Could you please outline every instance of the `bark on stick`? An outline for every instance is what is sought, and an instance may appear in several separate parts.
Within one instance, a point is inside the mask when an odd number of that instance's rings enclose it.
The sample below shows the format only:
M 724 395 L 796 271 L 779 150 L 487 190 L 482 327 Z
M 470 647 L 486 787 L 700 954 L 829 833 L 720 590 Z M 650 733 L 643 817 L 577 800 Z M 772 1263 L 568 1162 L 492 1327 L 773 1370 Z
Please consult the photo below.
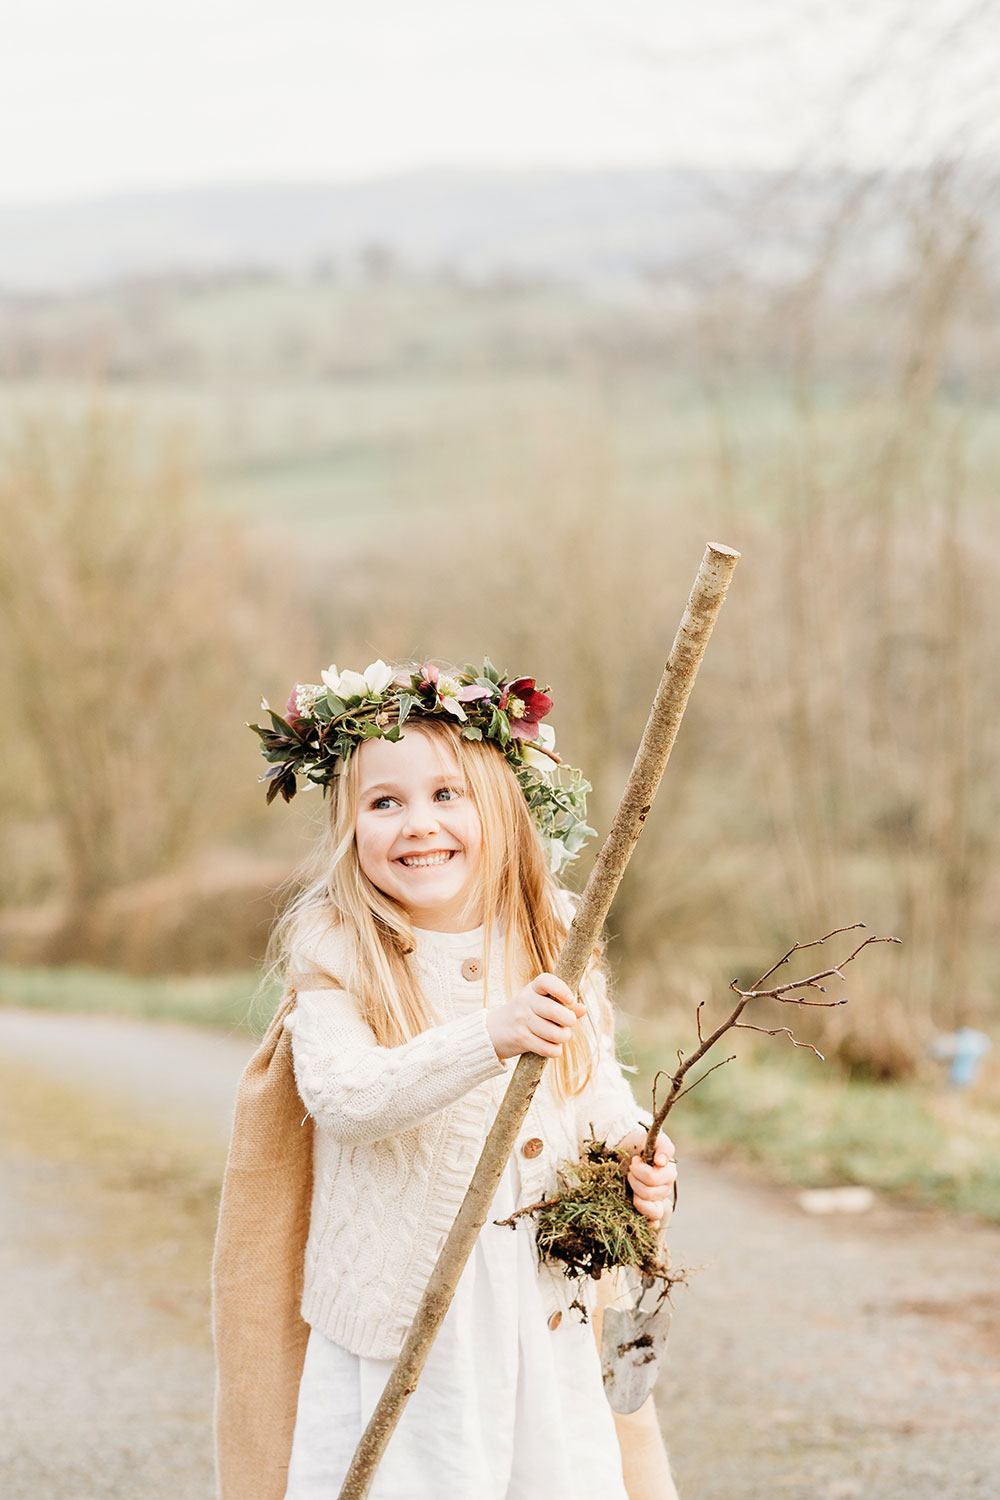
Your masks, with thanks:
M 740 554 L 720 544 L 708 544 L 663 673 L 623 797 L 579 903 L 554 971 L 574 990 L 578 988 L 629 859 L 649 813 L 679 727 L 695 677 Z M 520 1057 L 462 1204 L 430 1278 L 399 1358 L 359 1443 L 338 1500 L 365 1500 L 378 1464 L 419 1376 L 488 1212 L 547 1059 L 528 1052 Z

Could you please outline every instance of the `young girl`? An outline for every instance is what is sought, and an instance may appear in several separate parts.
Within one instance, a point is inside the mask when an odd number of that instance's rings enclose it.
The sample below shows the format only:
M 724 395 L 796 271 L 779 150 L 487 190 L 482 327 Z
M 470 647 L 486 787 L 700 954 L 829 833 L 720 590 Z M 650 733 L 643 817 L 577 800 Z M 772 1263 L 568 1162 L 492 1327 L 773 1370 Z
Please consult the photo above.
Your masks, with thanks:
M 634 1099 L 614 1059 L 610 1007 L 596 960 L 577 997 L 552 971 L 573 911 L 552 870 L 582 838 L 582 783 L 557 763 L 540 722 L 552 705 L 531 679 L 505 680 L 489 665 L 447 678 L 428 666 L 395 674 L 378 662 L 361 674 L 324 672 L 324 687 L 299 687 L 273 730 L 259 730 L 271 768 L 269 795 L 293 796 L 298 774 L 326 787 L 330 814 L 313 880 L 278 924 L 275 940 L 297 998 L 284 1019 L 301 1107 L 312 1120 L 312 1184 L 300 1312 L 309 1328 L 287 1475 L 286 1500 L 334 1500 L 402 1344 L 519 1055 L 529 1050 L 549 1059 L 484 1227 L 417 1384 L 377 1471 L 370 1494 L 377 1500 L 627 1500 L 621 1456 L 592 1331 L 572 1305 L 581 1291 L 536 1257 L 529 1222 L 512 1229 L 493 1222 L 554 1193 L 558 1169 L 591 1133 L 633 1151 L 628 1177 L 636 1210 L 658 1225 L 676 1177 L 671 1143 L 662 1136 L 652 1167 L 638 1157 L 646 1138 Z

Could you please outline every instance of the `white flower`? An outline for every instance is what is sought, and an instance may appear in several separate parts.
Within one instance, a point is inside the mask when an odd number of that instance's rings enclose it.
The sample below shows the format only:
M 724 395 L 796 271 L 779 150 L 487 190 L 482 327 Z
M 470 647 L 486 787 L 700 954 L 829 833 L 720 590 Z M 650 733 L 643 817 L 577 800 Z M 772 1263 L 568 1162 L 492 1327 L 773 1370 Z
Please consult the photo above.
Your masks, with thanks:
M 296 684 L 295 693 L 296 708 L 300 716 L 307 717 L 312 713 L 318 699 L 324 695 L 323 686 L 311 684 Z
M 437 685 L 440 704 L 442 708 L 461 722 L 466 722 L 467 716 L 458 698 L 460 687 L 459 683 L 453 678 L 441 677 Z
M 335 664 L 321 674 L 324 683 L 333 695 L 345 701 L 362 698 L 379 698 L 392 682 L 393 670 L 380 659 L 367 666 L 363 674 L 350 670 L 339 672 Z
M 535 742 L 546 750 L 555 751 L 555 731 L 551 726 L 544 724 L 538 724 L 539 732 L 537 742 L 523 741 L 523 757 L 526 764 L 543 773 L 551 774 L 558 764 L 535 748 Z
M 383 661 L 379 659 L 366 668 L 364 674 L 364 681 L 371 697 L 376 698 L 383 694 L 392 681 L 394 671 Z
M 353 671 L 345 669 L 340 675 L 336 696 L 345 701 L 361 698 L 367 694 L 367 685 L 363 675 Z

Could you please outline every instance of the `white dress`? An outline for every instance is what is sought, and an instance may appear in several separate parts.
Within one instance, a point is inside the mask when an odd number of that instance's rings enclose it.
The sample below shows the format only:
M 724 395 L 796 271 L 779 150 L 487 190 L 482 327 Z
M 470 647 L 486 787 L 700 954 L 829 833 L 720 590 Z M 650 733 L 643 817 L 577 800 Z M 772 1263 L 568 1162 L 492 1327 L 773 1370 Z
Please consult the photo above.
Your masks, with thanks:
M 512 1230 L 493 1223 L 517 1208 L 520 1186 L 515 1158 L 511 1159 L 420 1378 L 380 1463 L 370 1491 L 371 1500 L 609 1500 L 627 1500 L 612 1413 L 604 1395 L 598 1354 L 592 1328 L 571 1313 L 550 1331 L 539 1286 L 533 1237 L 525 1223 Z M 306 1351 L 285 1500 L 336 1500 L 357 1444 L 395 1363 L 354 1355 L 312 1329 Z M 508 1081 L 493 1079 L 494 1098 L 487 1129 Z M 440 937 L 468 942 L 476 933 Z

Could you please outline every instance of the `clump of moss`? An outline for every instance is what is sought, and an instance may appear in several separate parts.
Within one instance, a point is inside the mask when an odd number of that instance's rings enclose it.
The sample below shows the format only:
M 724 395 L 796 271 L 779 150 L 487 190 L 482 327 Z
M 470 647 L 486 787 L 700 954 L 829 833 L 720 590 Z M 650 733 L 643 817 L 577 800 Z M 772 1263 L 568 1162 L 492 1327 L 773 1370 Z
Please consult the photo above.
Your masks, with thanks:
M 529 1210 L 536 1218 L 536 1243 L 540 1259 L 560 1262 L 568 1275 L 578 1280 L 586 1276 L 598 1279 L 604 1271 L 614 1267 L 633 1266 L 645 1276 L 663 1277 L 667 1270 L 660 1258 L 656 1228 L 632 1206 L 626 1178 L 628 1154 L 591 1138 L 584 1143 L 579 1163 L 569 1164 L 559 1172 L 560 1195 Z

